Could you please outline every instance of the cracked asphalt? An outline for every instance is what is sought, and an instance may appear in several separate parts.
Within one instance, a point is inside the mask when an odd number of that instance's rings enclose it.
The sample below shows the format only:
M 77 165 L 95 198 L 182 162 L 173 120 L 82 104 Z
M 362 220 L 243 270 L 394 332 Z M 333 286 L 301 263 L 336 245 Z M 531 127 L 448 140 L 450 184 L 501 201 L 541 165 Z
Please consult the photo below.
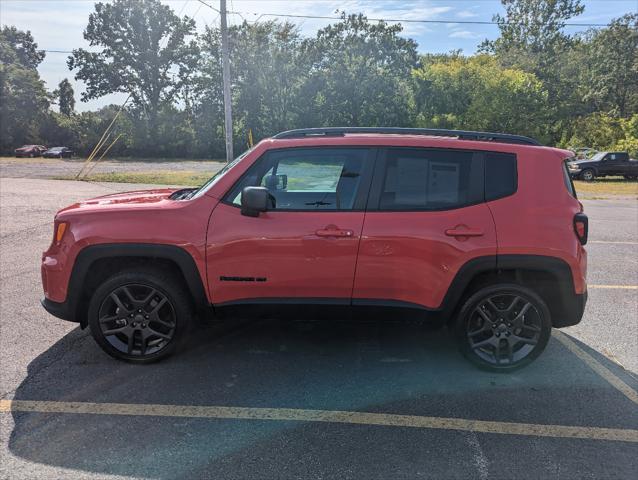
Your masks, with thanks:
M 39 256 L 51 240 L 54 211 L 77 200 L 116 191 L 144 188 L 139 185 L 103 184 L 6 177 L 4 168 L 0 182 L 0 390 L 2 401 L 91 402 L 97 404 L 157 404 L 175 406 L 178 413 L 156 416 L 109 413 L 89 414 L 13 411 L 0 412 L 0 479 L 184 478 L 265 479 L 283 478 L 352 479 L 545 478 L 635 478 L 638 468 L 638 443 L 587 438 L 542 437 L 531 432 L 517 435 L 445 428 L 424 428 L 328 422 L 178 416 L 179 410 L 192 405 L 260 408 L 360 412 L 531 425 L 615 429 L 622 432 L 638 432 L 638 405 L 554 337 L 543 355 L 528 368 L 508 375 L 496 375 L 476 370 L 459 356 L 446 330 L 431 332 L 414 323 L 316 321 L 304 317 L 295 322 L 229 320 L 220 325 L 199 327 L 182 353 L 162 363 L 140 367 L 118 362 L 102 353 L 85 330 L 48 315 L 40 306 Z M 562 331 L 606 372 L 635 392 L 638 388 L 638 291 L 625 288 L 592 288 L 583 322 Z M 638 286 L 638 203 L 634 200 L 583 200 L 590 221 L 589 284 L 603 287 Z

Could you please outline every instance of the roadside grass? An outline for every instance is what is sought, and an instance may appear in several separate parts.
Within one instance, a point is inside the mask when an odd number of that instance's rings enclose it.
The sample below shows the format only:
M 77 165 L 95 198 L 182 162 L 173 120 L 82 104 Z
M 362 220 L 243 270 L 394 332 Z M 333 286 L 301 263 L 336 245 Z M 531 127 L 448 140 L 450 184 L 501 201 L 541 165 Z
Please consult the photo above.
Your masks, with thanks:
M 611 196 L 638 198 L 638 181 L 627 180 L 622 177 L 607 177 L 594 180 L 593 182 L 573 181 L 578 195 L 583 198 L 590 199 L 603 199 Z
M 190 171 L 155 171 L 153 172 L 120 172 L 98 173 L 91 174 L 82 180 L 97 182 L 108 182 L 125 183 L 148 184 L 169 185 L 192 186 L 199 186 L 206 182 L 213 174 Z M 75 180 L 75 176 L 59 176 L 54 178 L 60 180 Z
M 218 162 L 225 163 L 225 159 L 205 159 L 183 158 L 171 158 L 133 157 L 107 157 L 102 160 L 102 162 L 110 162 L 125 163 L 129 162 L 138 163 L 169 163 L 173 162 L 177 163 L 188 162 Z M 23 157 L 19 158 L 14 156 L 0 156 L 0 162 L 7 163 L 31 163 L 54 162 L 69 162 L 80 163 L 85 161 L 87 157 L 78 157 L 76 156 L 70 159 L 65 158 L 63 159 L 39 157 L 35 157 L 31 158 L 27 157 Z

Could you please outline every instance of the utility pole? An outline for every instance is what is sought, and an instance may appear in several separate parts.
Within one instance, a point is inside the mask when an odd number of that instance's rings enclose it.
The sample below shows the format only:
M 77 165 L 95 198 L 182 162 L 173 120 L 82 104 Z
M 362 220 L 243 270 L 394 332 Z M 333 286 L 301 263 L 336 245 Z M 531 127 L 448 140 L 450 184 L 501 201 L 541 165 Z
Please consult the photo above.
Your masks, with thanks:
M 234 158 L 233 153 L 233 137 L 232 114 L 231 102 L 230 81 L 229 51 L 228 38 L 227 19 L 226 0 L 220 0 L 221 37 L 222 57 L 223 95 L 224 99 L 225 132 L 226 160 L 228 164 Z

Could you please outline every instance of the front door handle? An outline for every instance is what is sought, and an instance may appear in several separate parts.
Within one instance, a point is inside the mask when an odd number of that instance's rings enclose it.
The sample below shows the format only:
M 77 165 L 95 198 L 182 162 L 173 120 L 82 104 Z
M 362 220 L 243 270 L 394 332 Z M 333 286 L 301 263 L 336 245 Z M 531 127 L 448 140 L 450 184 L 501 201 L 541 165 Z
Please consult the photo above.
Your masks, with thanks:
M 447 236 L 458 237 L 474 237 L 483 236 L 484 234 L 483 230 L 477 229 L 464 228 L 454 227 L 456 228 L 444 230 Z
M 354 236 L 354 231 L 348 230 L 340 229 L 333 225 L 329 225 L 323 229 L 320 229 L 315 232 L 316 235 L 320 237 L 333 237 L 346 238 Z

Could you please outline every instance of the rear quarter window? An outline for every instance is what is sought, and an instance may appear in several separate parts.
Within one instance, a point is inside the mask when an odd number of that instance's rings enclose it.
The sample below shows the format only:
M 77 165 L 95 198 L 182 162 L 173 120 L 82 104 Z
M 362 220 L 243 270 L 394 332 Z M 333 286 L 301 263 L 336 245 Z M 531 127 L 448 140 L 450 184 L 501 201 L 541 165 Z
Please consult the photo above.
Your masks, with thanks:
M 568 191 L 572 197 L 577 198 L 577 194 L 571 177 L 569 173 L 567 163 L 571 160 L 575 160 L 572 158 L 564 161 L 562 165 L 562 170 L 565 186 Z
M 487 152 L 485 155 L 485 197 L 486 201 L 490 201 L 509 196 L 516 192 L 518 183 L 517 164 L 517 160 L 516 155 L 507 153 Z

